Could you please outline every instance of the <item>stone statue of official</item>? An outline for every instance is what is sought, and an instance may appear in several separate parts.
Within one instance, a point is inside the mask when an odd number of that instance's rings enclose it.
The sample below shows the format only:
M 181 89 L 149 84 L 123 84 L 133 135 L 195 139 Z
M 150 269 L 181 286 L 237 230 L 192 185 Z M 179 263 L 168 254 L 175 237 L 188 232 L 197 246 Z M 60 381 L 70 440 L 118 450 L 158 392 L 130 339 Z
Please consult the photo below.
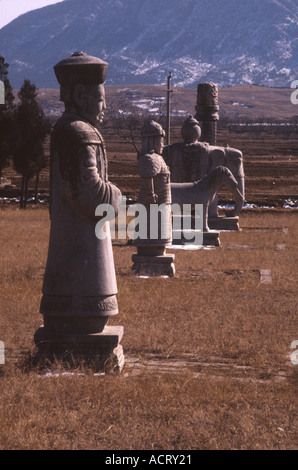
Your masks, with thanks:
M 175 255 L 166 254 L 166 247 L 172 243 L 171 198 L 170 171 L 162 156 L 162 152 L 165 132 L 162 127 L 158 122 L 152 120 L 144 124 L 142 131 L 142 148 L 138 158 L 138 170 L 140 178 L 140 188 L 137 203 L 146 210 L 141 212 L 143 216 L 138 222 L 139 230 L 134 239 L 134 244 L 137 248 L 137 253 L 132 255 L 132 259 L 134 263 L 132 269 L 137 275 L 159 276 L 160 275 L 173 276 L 175 273 L 174 259 Z
M 51 190 L 50 209 L 51 225 L 48 255 L 44 279 L 40 312 L 44 315 L 44 328 L 46 333 L 69 334 L 97 333 L 103 330 L 110 316 L 118 313 L 116 280 L 112 247 L 110 235 L 101 240 L 95 236 L 95 227 L 99 219 L 95 215 L 96 207 L 101 204 L 111 204 L 117 214 L 118 200 L 121 196 L 120 190 L 108 181 L 108 168 L 106 151 L 103 139 L 97 127 L 102 121 L 106 105 L 104 85 L 107 69 L 107 63 L 81 52 L 77 52 L 57 64 L 54 69 L 60 87 L 61 99 L 65 105 L 65 111 L 55 125 L 51 139 Z M 109 221 L 106 228 L 109 235 Z
M 139 204 L 143 204 L 147 210 L 147 234 L 148 236 L 146 240 L 135 240 L 136 245 L 151 245 L 165 246 L 170 244 L 172 240 L 171 211 L 171 198 L 170 171 L 162 156 L 162 152 L 165 132 L 159 123 L 152 120 L 144 124 L 142 131 L 142 148 L 138 160 L 138 169 L 140 177 L 140 190 L 137 201 Z M 161 217 L 155 221 L 155 227 L 152 226 L 151 209 L 153 204 L 157 204 L 161 210 Z M 150 235 L 153 228 L 157 229 L 153 239 Z

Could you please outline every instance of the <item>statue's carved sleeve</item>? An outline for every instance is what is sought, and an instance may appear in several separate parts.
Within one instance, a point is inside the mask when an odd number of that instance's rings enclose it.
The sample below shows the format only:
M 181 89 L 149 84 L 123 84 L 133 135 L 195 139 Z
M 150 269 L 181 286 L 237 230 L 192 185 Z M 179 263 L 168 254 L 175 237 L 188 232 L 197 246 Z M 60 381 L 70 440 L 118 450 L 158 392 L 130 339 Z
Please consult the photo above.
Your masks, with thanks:
M 149 177 L 142 177 L 141 179 L 140 186 L 140 190 L 138 198 L 138 202 L 139 204 L 148 205 L 153 204 L 158 202 L 158 198 L 155 192 L 154 186 L 154 182 L 153 178 Z
M 139 157 L 138 162 L 138 169 L 140 177 L 150 177 L 152 178 L 156 176 L 160 171 L 161 167 L 161 163 L 160 159 L 156 157 L 156 154 L 144 154 Z
M 103 176 L 105 170 L 98 167 L 99 164 L 104 165 L 105 163 L 102 154 L 98 160 L 97 156 L 98 148 L 96 145 L 83 145 L 79 150 L 80 172 L 80 191 L 78 201 L 82 209 L 86 211 L 91 211 L 93 215 L 96 208 L 100 204 L 110 204 L 114 209 L 116 214 L 118 211 L 118 199 L 121 195 L 120 190 L 113 184 L 105 180 Z
M 159 173 L 160 169 L 160 164 L 159 160 L 152 155 L 148 154 L 140 155 L 138 162 L 138 169 L 141 180 L 140 185 L 140 190 L 138 199 L 138 203 L 146 205 L 156 203 L 158 202 L 158 198 L 155 193 L 154 182 L 154 177 Z
M 62 179 L 62 185 L 61 190 L 64 197 L 73 208 L 80 211 L 89 217 L 94 217 L 96 207 L 100 204 L 108 204 L 112 205 L 116 214 L 118 210 L 118 199 L 121 195 L 121 191 L 114 185 L 107 181 L 106 168 L 106 158 L 104 148 L 101 141 L 96 136 L 87 140 L 85 135 L 70 132 L 68 143 L 65 142 L 65 136 L 68 134 L 64 134 L 63 145 L 58 146 L 59 162 L 60 171 Z

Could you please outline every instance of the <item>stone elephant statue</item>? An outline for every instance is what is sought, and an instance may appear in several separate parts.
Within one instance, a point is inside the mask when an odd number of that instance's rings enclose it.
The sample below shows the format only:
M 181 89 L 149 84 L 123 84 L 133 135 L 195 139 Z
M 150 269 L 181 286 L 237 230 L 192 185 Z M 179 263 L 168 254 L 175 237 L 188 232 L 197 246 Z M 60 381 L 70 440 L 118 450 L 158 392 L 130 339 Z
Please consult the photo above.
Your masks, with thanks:
M 192 182 L 197 181 L 203 178 L 216 168 L 220 166 L 223 166 L 229 169 L 236 180 L 238 184 L 238 188 L 244 199 L 245 195 L 245 188 L 243 164 L 243 156 L 241 151 L 235 148 L 214 146 L 201 142 L 196 141 L 189 143 L 181 143 L 173 144 L 164 148 L 163 157 L 170 169 L 171 173 L 171 182 L 175 183 Z M 217 218 L 218 192 L 209 206 L 208 214 L 210 218 Z
M 237 216 L 241 210 L 243 205 L 244 199 L 238 187 L 238 183 L 228 168 L 222 166 L 218 166 L 210 171 L 204 178 L 195 182 L 181 183 L 171 183 L 171 192 L 172 204 L 179 204 L 177 205 L 189 204 L 193 205 L 198 204 L 202 204 L 203 208 L 203 231 L 208 233 L 209 229 L 208 221 L 209 215 L 208 209 L 218 191 L 223 184 L 227 185 L 231 190 L 234 196 L 235 202 L 235 207 L 232 213 L 233 216 Z

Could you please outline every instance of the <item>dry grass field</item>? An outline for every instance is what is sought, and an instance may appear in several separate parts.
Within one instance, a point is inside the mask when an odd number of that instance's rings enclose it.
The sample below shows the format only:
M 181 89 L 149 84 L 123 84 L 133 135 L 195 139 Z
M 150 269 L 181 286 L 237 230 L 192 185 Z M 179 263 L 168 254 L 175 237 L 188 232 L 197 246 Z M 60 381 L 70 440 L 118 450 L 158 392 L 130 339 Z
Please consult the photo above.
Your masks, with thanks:
M 39 368 L 31 362 L 35 352 L 33 337 L 42 320 L 39 310 L 43 277 L 47 253 L 50 223 L 47 206 L 30 204 L 26 210 L 20 210 L 16 204 L 2 203 L 0 207 L 0 340 L 5 344 L 5 364 L 0 365 L 0 450 L 223 450 L 297 450 L 298 419 L 297 406 L 298 367 L 293 361 L 291 342 L 298 340 L 297 321 L 297 255 L 298 235 L 297 210 L 283 208 L 286 200 L 298 201 L 297 178 L 298 160 L 296 131 L 286 133 L 272 129 L 242 130 L 219 125 L 218 144 L 232 146 L 243 150 L 247 202 L 268 206 L 272 209 L 245 209 L 240 213 L 240 232 L 220 232 L 220 247 L 195 250 L 169 249 L 175 256 L 176 275 L 172 278 L 140 278 L 133 275 L 131 268 L 134 248 L 116 240 L 113 247 L 118 286 L 119 314 L 110 320 L 110 324 L 124 325 L 123 347 L 126 363 L 120 375 L 100 375 L 84 365 L 74 370 L 67 370 L 60 364 Z M 257 101 L 256 108 L 246 108 L 250 116 L 261 117 L 263 108 L 274 119 L 279 111 L 285 119 L 294 115 L 287 107 L 290 90 L 262 91 L 261 87 L 249 87 L 222 91 L 221 105 L 229 116 L 237 106 L 232 104 Z M 109 176 L 127 196 L 134 198 L 138 190 L 136 156 L 114 131 L 108 117 L 103 132 L 109 154 Z M 182 119 L 173 121 L 171 142 L 179 140 Z M 183 96 L 186 109 L 190 109 L 196 90 L 188 90 Z M 47 192 L 49 171 L 47 167 L 40 177 L 40 189 Z M 11 167 L 3 173 L 19 188 L 20 180 Z M 229 203 L 231 195 L 223 189 L 220 200 Z M 268 106 L 276 100 L 274 109 Z
M 193 251 L 175 250 L 176 277 L 172 278 L 145 279 L 134 277 L 131 270 L 133 247 L 115 244 L 114 250 L 119 292 L 119 314 L 109 324 L 123 324 L 125 332 L 122 342 L 126 363 L 120 376 L 98 376 L 88 369 L 77 369 L 72 375 L 56 364 L 50 374 L 31 365 L 27 358 L 34 353 L 33 335 L 42 322 L 39 310 L 42 281 L 47 252 L 49 221 L 47 208 L 31 206 L 26 211 L 8 207 L 1 210 L 0 225 L 1 254 L 0 263 L 0 295 L 1 299 L 0 336 L 5 345 L 6 361 L 1 367 L 0 449 L 86 449 L 125 450 L 237 449 L 297 449 L 297 366 L 291 363 L 291 343 L 297 339 L 297 215 L 290 211 L 252 211 L 241 214 L 241 232 L 221 232 L 220 248 Z M 260 270 L 271 270 L 272 283 L 261 282 Z

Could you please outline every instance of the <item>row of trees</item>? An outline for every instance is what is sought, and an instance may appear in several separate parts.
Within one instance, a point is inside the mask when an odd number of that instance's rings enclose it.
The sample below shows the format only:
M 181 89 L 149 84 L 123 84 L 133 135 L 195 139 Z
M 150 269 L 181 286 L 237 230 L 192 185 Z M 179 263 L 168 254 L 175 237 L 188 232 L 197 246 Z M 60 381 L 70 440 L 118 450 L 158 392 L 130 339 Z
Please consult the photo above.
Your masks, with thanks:
M 47 166 L 47 158 L 44 151 L 44 142 L 46 137 L 50 132 L 51 126 L 37 100 L 37 90 L 36 86 L 26 79 L 23 84 L 18 93 L 19 103 L 15 105 L 13 91 L 8 78 L 8 69 L 9 65 L 5 62 L 4 58 L 0 57 L 0 79 L 3 81 L 5 89 L 5 103 L 0 106 L 0 178 L 2 175 L 3 169 L 9 166 L 11 159 L 15 171 L 22 176 L 22 184 L 20 204 L 20 208 L 26 208 L 28 188 L 28 183 L 32 177 L 36 176 L 36 195 L 37 197 L 38 182 L 40 171 Z

